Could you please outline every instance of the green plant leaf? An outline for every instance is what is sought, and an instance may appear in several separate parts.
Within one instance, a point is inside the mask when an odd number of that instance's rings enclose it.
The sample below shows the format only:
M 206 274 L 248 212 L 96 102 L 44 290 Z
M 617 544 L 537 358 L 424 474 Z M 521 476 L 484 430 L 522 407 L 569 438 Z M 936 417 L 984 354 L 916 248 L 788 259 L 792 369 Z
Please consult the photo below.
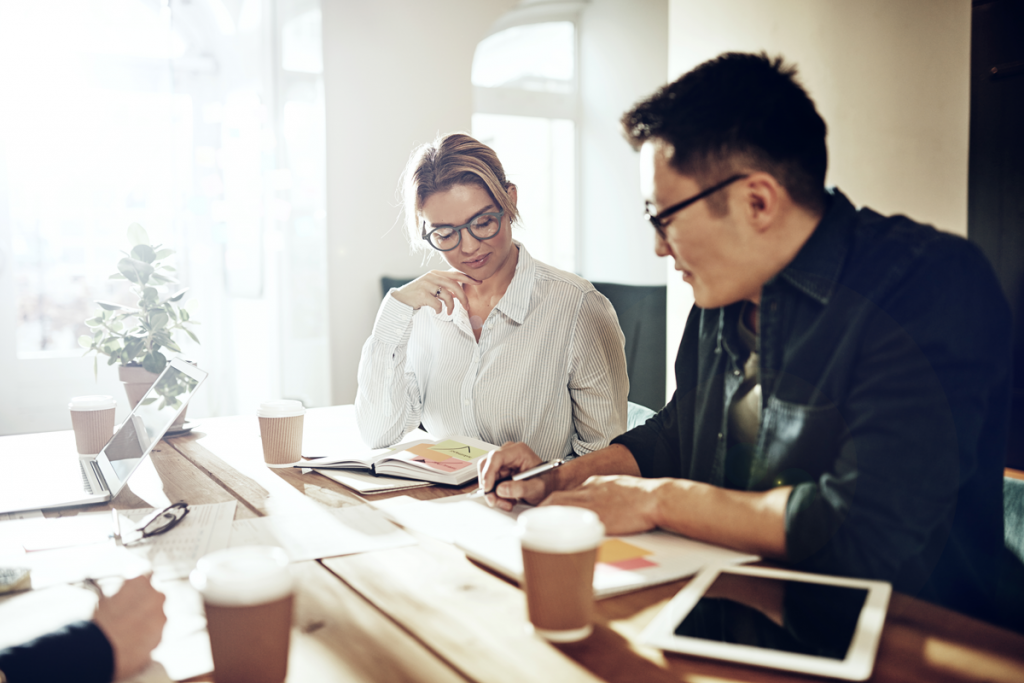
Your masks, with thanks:
M 170 249 L 161 249 L 158 251 L 156 251 L 155 256 L 157 260 L 161 260 L 166 258 L 174 254 L 174 250 Z
M 102 316 L 98 316 L 86 320 L 85 325 L 91 328 L 102 326 L 103 322 L 104 322 Z
M 198 339 L 194 333 L 191 330 L 185 329 L 185 331 L 191 339 L 197 343 L 197 344 L 200 343 Z
M 129 227 L 127 233 L 128 241 L 133 247 L 139 245 L 149 245 L 149 238 L 147 233 L 143 227 L 137 223 L 132 223 Z
M 107 365 L 110 366 L 112 365 L 120 359 L 116 356 L 110 356 L 107 361 Z M 122 360 L 123 365 L 127 363 L 126 362 Z M 122 359 L 123 359 L 123 353 L 122 355 Z
M 170 302 L 176 302 L 180 300 L 189 290 L 189 288 L 185 288 L 168 297 L 165 301 Z
M 126 280 L 126 279 L 123 275 L 119 273 L 115 273 L 115 274 L 110 275 L 108 279 L 113 280 Z
M 124 325 L 119 321 L 115 321 L 110 324 L 110 329 L 114 332 L 120 332 L 124 330 Z
M 95 303 L 99 306 L 106 311 L 124 311 L 131 312 L 136 311 L 136 309 L 130 308 L 117 303 L 101 301 L 97 300 Z
M 123 258 L 118 263 L 118 269 L 128 280 L 137 284 L 144 285 L 154 271 L 153 267 L 149 264 L 135 259 Z
M 171 278 L 169 278 L 159 273 L 155 272 L 149 277 L 155 284 L 160 285 L 176 282 Z
M 168 340 L 162 344 L 173 351 L 180 353 L 181 351 L 180 347 L 172 340 Z
M 131 256 L 135 259 L 151 264 L 156 260 L 156 254 L 151 246 L 147 244 L 138 244 L 131 249 Z
M 140 403 L 143 405 L 149 405 L 156 401 L 158 399 L 155 397 L 150 397 L 145 399 Z
M 163 370 L 167 362 L 165 356 L 156 351 L 146 355 L 142 362 L 144 369 L 155 374 L 160 374 Z
M 148 317 L 150 324 L 153 329 L 160 329 L 165 327 L 169 321 L 169 316 L 161 309 L 159 309 Z
M 81 335 L 78 339 L 78 343 L 81 347 L 86 348 L 90 348 L 92 345 L 92 337 L 85 335 Z
M 178 321 L 178 315 L 173 306 L 169 304 L 164 307 L 164 309 L 170 317 L 170 318 L 176 322 Z
M 188 310 L 185 308 L 181 308 L 180 311 L 180 316 L 182 321 L 185 322 L 189 321 L 190 318 Z
M 158 291 L 152 287 L 143 287 L 142 303 L 148 306 L 155 304 L 158 299 L 159 295 Z

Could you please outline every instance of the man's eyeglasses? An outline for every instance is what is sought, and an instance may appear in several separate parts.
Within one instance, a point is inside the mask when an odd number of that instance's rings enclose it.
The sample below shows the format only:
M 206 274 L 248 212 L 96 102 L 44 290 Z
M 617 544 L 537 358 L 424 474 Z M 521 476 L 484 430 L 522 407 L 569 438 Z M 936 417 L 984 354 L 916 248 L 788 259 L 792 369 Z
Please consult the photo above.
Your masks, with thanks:
M 704 190 L 692 197 L 667 208 L 659 213 L 654 213 L 655 206 L 649 201 L 645 203 L 645 217 L 657 231 L 663 240 L 665 239 L 664 229 L 667 224 L 666 220 L 672 215 L 736 181 L 746 178 L 748 174 L 738 174 Z
M 454 227 L 450 226 L 443 226 L 426 233 L 426 222 L 423 223 L 423 237 L 434 249 L 445 252 L 455 249 L 461 242 L 462 231 L 467 228 L 476 240 L 485 240 L 493 238 L 500 230 L 504 209 L 494 212 L 487 212 L 479 214 L 466 224 Z
M 114 521 L 114 534 L 115 540 L 124 545 L 135 543 L 147 538 L 165 533 L 176 527 L 189 512 L 189 507 L 183 500 L 156 511 L 141 520 L 136 528 L 127 534 L 123 536 L 120 529 L 120 519 L 116 510 L 112 510 Z

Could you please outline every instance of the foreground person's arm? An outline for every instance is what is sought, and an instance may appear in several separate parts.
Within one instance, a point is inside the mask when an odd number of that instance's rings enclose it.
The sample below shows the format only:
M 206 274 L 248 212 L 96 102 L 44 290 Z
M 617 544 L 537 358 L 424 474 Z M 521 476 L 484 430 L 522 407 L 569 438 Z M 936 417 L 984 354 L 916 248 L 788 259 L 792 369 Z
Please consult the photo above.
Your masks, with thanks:
M 683 479 L 666 478 L 642 479 L 635 458 L 625 446 L 617 444 L 576 459 L 539 477 L 517 482 L 500 480 L 541 463 L 540 459 L 523 443 L 509 443 L 496 451 L 480 467 L 480 481 L 490 505 L 509 511 L 518 499 L 532 504 L 577 506 L 591 509 L 598 513 L 609 534 L 626 534 L 661 528 L 696 539 L 774 558 L 784 558 L 786 553 L 785 514 L 791 487 L 782 487 L 762 492 L 735 491 Z

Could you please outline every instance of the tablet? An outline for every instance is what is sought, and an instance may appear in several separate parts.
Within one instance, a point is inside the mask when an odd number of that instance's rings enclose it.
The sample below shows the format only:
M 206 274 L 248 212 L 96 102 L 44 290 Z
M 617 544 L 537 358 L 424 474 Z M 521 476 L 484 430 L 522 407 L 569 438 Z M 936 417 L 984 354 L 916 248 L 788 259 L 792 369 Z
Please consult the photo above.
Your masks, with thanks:
M 871 674 L 892 588 L 888 582 L 846 578 L 760 567 L 709 567 L 700 572 L 659 613 L 641 635 L 642 642 L 669 651 L 803 673 L 852 680 L 866 680 Z

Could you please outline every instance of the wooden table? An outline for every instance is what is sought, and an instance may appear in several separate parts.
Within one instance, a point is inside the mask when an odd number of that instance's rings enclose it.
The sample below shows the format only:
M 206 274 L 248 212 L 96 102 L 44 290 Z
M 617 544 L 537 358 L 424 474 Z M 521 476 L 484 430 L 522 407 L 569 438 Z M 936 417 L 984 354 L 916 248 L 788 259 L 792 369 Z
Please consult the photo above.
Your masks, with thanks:
M 598 601 L 596 633 L 582 643 L 554 646 L 526 633 L 525 599 L 519 588 L 466 559 L 462 552 L 445 543 L 419 535 L 419 545 L 298 564 L 300 578 L 288 681 L 598 681 L 686 681 L 697 683 L 732 681 L 802 681 L 810 677 L 666 653 L 637 644 L 638 635 L 667 601 L 684 585 L 683 581 Z M 237 500 L 236 519 L 300 511 L 311 505 L 346 507 L 401 494 L 426 499 L 472 490 L 434 487 L 365 498 L 318 474 L 264 467 L 256 418 L 249 416 L 205 419 L 191 434 L 164 441 L 111 506 L 121 509 L 155 506 L 179 499 L 195 504 Z M 872 681 L 1024 681 L 1024 637 L 899 593 L 893 594 Z M 336 428 L 345 440 L 354 437 L 354 416 L 350 406 L 310 410 L 305 430 Z M 70 433 L 0 437 L 0 473 L 7 453 L 32 445 L 43 447 L 68 439 Z M 208 675 L 189 680 L 212 680 Z

